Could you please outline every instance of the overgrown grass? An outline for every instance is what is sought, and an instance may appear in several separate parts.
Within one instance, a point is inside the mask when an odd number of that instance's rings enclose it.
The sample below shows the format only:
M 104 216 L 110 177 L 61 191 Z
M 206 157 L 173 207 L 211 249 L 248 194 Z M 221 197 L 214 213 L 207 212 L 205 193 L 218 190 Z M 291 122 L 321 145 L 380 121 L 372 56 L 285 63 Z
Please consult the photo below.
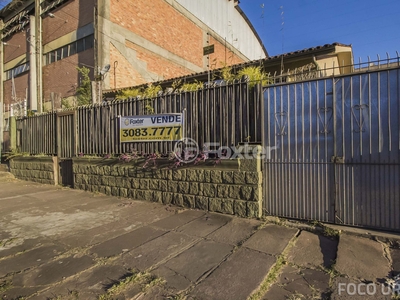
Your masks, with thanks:
M 164 280 L 153 275 L 148 272 L 137 272 L 139 273 L 134 273 L 117 282 L 112 286 L 108 289 L 106 293 L 99 296 L 97 300 L 111 300 L 114 296 L 119 294 L 128 289 L 138 283 L 141 287 L 143 292 L 154 286 L 164 284 L 165 282 Z
M 277 259 L 276 263 L 275 264 L 270 270 L 266 278 L 262 283 L 258 291 L 249 297 L 248 300 L 257 300 L 261 299 L 263 295 L 267 292 L 270 287 L 277 279 L 280 274 L 283 267 L 283 266 L 287 264 L 286 257 L 286 253 L 282 253 Z
M 12 281 L 10 280 L 6 280 L 2 282 L 0 282 L 0 293 L 4 292 L 8 290 L 12 287 Z

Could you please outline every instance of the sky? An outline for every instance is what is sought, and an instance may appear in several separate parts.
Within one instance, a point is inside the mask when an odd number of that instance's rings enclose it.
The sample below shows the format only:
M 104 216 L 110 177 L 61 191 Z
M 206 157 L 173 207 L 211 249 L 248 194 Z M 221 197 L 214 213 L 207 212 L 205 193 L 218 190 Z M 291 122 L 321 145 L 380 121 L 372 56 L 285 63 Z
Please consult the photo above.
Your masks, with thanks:
M 240 6 L 250 20 L 257 31 L 270 56 L 336 42 L 352 45 L 354 59 L 357 63 L 360 57 L 362 62 L 366 62 L 370 56 L 371 61 L 377 60 L 377 54 L 382 58 L 386 58 L 386 51 L 391 58 L 396 57 L 396 51 L 400 51 L 400 0 L 286 0 L 240 0 Z M 4 7 L 11 0 L 0 0 L 0 8 Z
M 362 62 L 367 62 L 370 55 L 371 61 L 377 60 L 377 54 L 382 58 L 386 58 L 386 51 L 392 58 L 397 56 L 396 51 L 400 51 L 400 0 L 267 0 L 240 0 L 240 6 L 252 23 L 262 40 L 270 56 L 336 42 L 352 45 L 354 61 L 358 63 L 360 56 Z
M 5 6 L 10 2 L 12 1 L 10 0 L 0 0 L 0 9 L 1 9 Z

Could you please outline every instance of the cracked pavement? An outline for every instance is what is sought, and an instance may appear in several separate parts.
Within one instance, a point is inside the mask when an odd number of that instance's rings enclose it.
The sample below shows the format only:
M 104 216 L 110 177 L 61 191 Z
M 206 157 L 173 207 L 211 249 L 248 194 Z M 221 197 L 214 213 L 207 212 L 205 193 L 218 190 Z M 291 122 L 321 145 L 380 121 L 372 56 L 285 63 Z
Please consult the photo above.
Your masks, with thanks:
M 339 285 L 346 287 L 350 284 L 374 284 L 384 286 L 385 279 L 400 273 L 400 250 L 397 245 L 344 233 L 331 237 L 303 230 L 257 220 L 243 219 L 231 216 L 186 209 L 154 203 L 124 199 L 81 191 L 15 180 L 0 181 L 0 299 L 248 299 L 359 299 L 338 289 Z M 391 295 L 364 295 L 360 299 L 391 299 Z

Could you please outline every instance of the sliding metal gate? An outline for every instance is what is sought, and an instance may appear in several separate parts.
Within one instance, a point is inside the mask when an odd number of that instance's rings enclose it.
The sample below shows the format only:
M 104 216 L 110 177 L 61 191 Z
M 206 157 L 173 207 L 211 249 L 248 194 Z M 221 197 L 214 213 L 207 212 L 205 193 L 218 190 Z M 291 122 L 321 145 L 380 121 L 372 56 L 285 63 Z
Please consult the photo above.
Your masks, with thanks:
M 380 71 L 269 87 L 264 89 L 264 146 L 278 148 L 271 151 L 264 164 L 264 208 L 267 214 L 291 218 L 317 220 L 334 223 L 394 230 L 400 230 L 400 69 L 391 69 Z

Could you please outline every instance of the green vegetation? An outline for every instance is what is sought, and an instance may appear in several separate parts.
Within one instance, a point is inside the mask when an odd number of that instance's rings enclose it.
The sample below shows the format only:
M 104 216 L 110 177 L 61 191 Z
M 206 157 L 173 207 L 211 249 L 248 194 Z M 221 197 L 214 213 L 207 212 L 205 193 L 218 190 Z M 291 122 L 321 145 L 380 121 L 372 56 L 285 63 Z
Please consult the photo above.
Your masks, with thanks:
M 267 277 L 262 283 L 258 291 L 252 295 L 247 299 L 252 300 L 256 300 L 261 299 L 263 295 L 267 292 L 270 287 L 277 279 L 280 273 L 283 266 L 287 264 L 286 259 L 286 253 L 282 253 L 277 259 L 276 263 L 275 264 L 270 270 Z
M 184 83 L 179 89 L 180 92 L 196 91 L 203 88 L 204 86 L 205 85 L 201 82 L 196 80 L 192 83 Z
M 232 73 L 232 67 L 230 66 L 225 65 L 221 70 L 221 71 L 220 75 L 223 80 L 228 82 L 237 79 L 235 75 L 235 74 Z
M 117 98 L 123 100 L 125 100 L 131 98 L 136 98 L 139 96 L 141 96 L 141 89 L 139 88 L 134 88 L 132 89 L 125 89 L 121 91 L 117 94 Z
M 0 283 L 0 293 L 4 292 L 5 291 L 6 291 L 12 287 L 12 282 L 10 280 L 6 280 L 1 282 Z
M 88 68 L 84 67 L 81 68 L 77 67 L 77 69 L 81 77 L 80 85 L 79 86 L 76 91 L 77 98 L 77 102 L 78 106 L 87 105 L 91 104 L 92 102 L 91 85 L 91 81 L 89 75 L 90 70 Z
M 3 158 L 4 157 L 6 161 L 10 160 L 16 157 L 25 156 L 29 156 L 29 153 L 24 152 L 20 152 L 19 149 L 15 148 L 14 148 L 9 151 L 11 152 L 5 153 L 3 154 Z
M 73 107 L 70 103 L 67 98 L 62 98 L 61 100 L 61 104 L 62 108 L 64 108 L 68 109 Z
M 244 76 L 248 77 L 249 82 L 249 86 L 250 88 L 254 87 L 257 83 L 262 83 L 262 85 L 270 84 L 270 80 L 267 74 L 262 71 L 261 67 L 257 66 L 259 67 L 250 67 L 244 68 L 238 71 L 237 76 L 238 79 Z
M 140 285 L 143 291 L 145 291 L 153 286 L 158 285 L 164 284 L 164 280 L 153 275 L 148 272 L 137 272 L 139 273 L 134 273 L 117 282 L 113 286 L 108 289 L 106 294 L 103 294 L 98 297 L 99 300 L 110 300 L 115 298 L 113 297 L 127 290 L 136 284 Z
M 148 84 L 147 87 L 135 88 L 129 89 L 125 89 L 121 91 L 117 94 L 117 99 L 123 100 L 127 100 L 127 99 L 140 97 L 145 99 L 157 97 L 158 93 L 162 91 L 162 89 L 160 85 L 156 85 Z

